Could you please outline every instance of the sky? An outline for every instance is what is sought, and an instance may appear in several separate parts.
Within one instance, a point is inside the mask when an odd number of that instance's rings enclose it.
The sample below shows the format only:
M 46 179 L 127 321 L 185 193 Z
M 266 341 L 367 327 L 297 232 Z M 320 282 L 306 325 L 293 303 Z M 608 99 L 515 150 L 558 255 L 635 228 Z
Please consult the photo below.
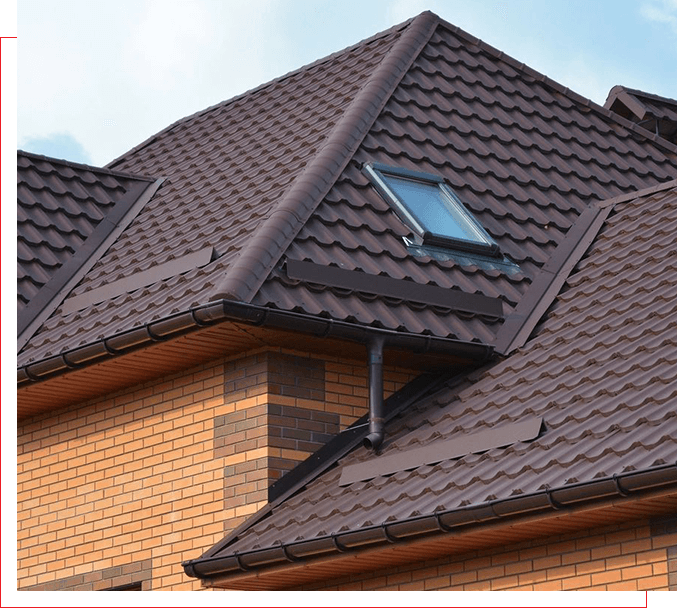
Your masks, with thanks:
M 237 95 L 428 10 L 601 105 L 616 83 L 677 99 L 677 0 L 172 0 L 21 0 L 18 4 L 17 142 L 19 149 L 102 166 L 179 119 Z

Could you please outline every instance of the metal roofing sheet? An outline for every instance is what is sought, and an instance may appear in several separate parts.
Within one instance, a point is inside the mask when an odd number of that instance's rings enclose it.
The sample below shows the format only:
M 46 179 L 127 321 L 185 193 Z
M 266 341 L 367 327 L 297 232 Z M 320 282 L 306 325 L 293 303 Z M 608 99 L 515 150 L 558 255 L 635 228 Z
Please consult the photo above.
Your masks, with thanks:
M 677 182 L 673 186 L 616 205 L 591 248 L 573 272 L 535 336 L 525 347 L 506 359 L 419 402 L 389 424 L 381 456 L 377 457 L 364 448 L 358 448 L 300 491 L 274 507 L 267 517 L 255 523 L 217 554 L 225 555 L 367 527 L 441 510 L 459 508 L 641 470 L 677 461 L 677 312 L 674 307 L 677 290 L 674 237 L 677 226 Z M 520 422 L 525 417 L 543 417 L 544 431 L 534 440 L 398 471 L 340 486 L 341 474 L 387 457 L 401 458 L 424 447 L 433 450 L 453 437 L 464 437 Z M 604 270 L 616 260 L 625 260 L 624 280 Z M 647 289 L 657 274 L 661 275 L 660 289 Z
M 525 68 L 441 22 L 397 87 L 349 165 L 287 250 L 288 258 L 354 270 L 450 289 L 455 288 L 503 300 L 506 315 L 514 310 L 579 215 L 591 201 L 606 199 L 622 192 L 672 178 L 676 159 L 660 160 L 664 153 L 618 125 L 612 116 L 567 94 L 550 81 L 527 74 Z M 402 237 L 414 238 L 410 231 L 371 186 L 360 170 L 362 163 L 377 162 L 443 176 L 501 248 L 502 252 L 519 266 L 519 274 L 504 271 L 499 267 L 415 254 L 404 245 Z M 382 297 L 369 301 L 357 290 L 337 290 L 334 285 L 292 280 L 278 267 L 254 298 L 254 303 L 327 315 L 419 332 L 424 310 Z M 436 335 L 493 342 L 502 322 L 491 319 L 455 315 L 442 308 L 427 307 L 424 328 Z
M 208 301 L 217 281 L 223 277 L 246 243 L 325 140 L 366 79 L 400 35 L 401 26 L 234 99 L 222 103 L 172 125 L 110 165 L 114 169 L 166 176 L 169 181 L 73 292 L 73 297 L 210 246 L 215 248 L 217 259 L 202 269 L 158 281 L 152 285 L 89 307 L 69 316 L 57 310 L 19 356 L 19 366 L 93 341 L 102 335 L 111 335 Z
M 428 13 L 411 21 L 241 96 L 175 123 L 110 165 L 118 169 L 166 176 L 168 181 L 74 291 L 73 297 L 212 246 L 215 260 L 201 268 L 170 277 L 69 314 L 58 309 L 19 356 L 20 366 L 113 335 L 223 296 L 222 284 L 244 273 L 249 287 L 265 282 L 244 298 L 256 304 L 415 333 L 491 343 L 503 324 L 494 317 L 469 314 L 394 297 L 291 280 L 276 262 L 280 247 L 291 258 L 399 279 L 405 276 L 420 284 L 500 299 L 506 313 L 513 311 L 589 202 L 668 179 L 674 171 L 676 151 L 651 142 L 630 125 L 619 125 L 612 115 Z M 370 160 L 443 175 L 520 272 L 475 260 L 463 260 L 407 249 L 401 239 L 409 232 L 368 183 L 359 166 Z M 315 174 L 305 172 L 324 153 L 340 175 L 323 200 L 313 200 L 310 219 L 300 221 L 295 209 L 280 209 L 288 194 Z M 284 239 L 257 240 L 276 214 L 285 216 Z M 272 273 L 257 273 L 241 261 L 272 256 Z M 376 114 L 373 123 L 358 124 L 367 107 Z M 392 95 L 369 87 L 384 82 L 393 87 Z M 354 158 L 344 152 L 346 141 L 357 142 Z M 375 74 L 390 70 L 382 82 L 374 82 Z
M 71 259 L 99 223 L 114 206 L 140 180 L 130 175 L 116 174 L 110 171 L 19 151 L 17 155 L 17 303 L 19 313 L 64 263 Z

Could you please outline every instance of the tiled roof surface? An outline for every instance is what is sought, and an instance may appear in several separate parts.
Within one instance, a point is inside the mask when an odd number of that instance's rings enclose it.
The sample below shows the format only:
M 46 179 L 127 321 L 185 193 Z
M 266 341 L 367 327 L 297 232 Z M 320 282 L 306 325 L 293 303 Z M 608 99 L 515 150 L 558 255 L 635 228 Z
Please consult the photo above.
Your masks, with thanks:
M 161 176 L 169 180 L 73 292 L 73 297 L 211 245 L 217 254 L 211 263 L 66 315 L 58 309 L 20 355 L 20 366 L 222 297 L 417 333 L 485 342 L 493 341 L 501 320 L 374 294 L 291 281 L 278 261 L 279 257 L 338 266 L 502 299 L 504 313 L 510 313 L 584 208 L 591 202 L 673 178 L 677 159 L 677 147 L 653 142 L 627 122 L 620 124 L 611 113 L 587 101 L 426 12 L 416 19 L 249 93 L 178 122 L 112 164 L 117 169 Z M 409 232 L 369 185 L 357 165 L 371 160 L 444 175 L 520 271 L 512 274 L 505 267 L 413 256 L 400 239 Z M 316 162 L 330 147 L 329 160 L 337 166 L 335 186 L 304 209 L 285 206 Z M 271 238 L 262 245 L 256 238 L 283 216 L 288 224 L 282 239 Z M 236 276 L 245 276 L 246 290 L 230 292 L 222 286 Z M 362 127 L 354 120 L 363 109 L 375 112 L 373 122 Z M 381 75 L 388 69 L 395 92 L 381 103 L 377 96 L 392 83 Z M 350 138 L 360 144 L 353 159 L 344 167 L 351 155 Z M 269 266 L 257 263 L 260 256 L 270 256 Z
M 132 177 L 104 170 L 18 151 L 17 160 L 17 303 L 19 313 L 54 275 L 75 253 L 113 207 L 138 180 Z
M 654 145 L 619 125 L 608 113 L 589 105 L 508 58 L 499 58 L 496 52 L 453 27 L 440 23 L 381 113 L 352 161 L 286 252 L 288 258 L 329 265 L 501 298 L 508 315 L 588 203 L 673 178 L 676 164 Z M 380 197 L 360 170 L 360 163 L 376 162 L 444 176 L 512 262 L 518 263 L 521 272 L 506 272 L 505 267 L 411 255 L 401 238 L 412 233 Z M 491 343 L 500 325 L 500 320 L 409 302 L 289 279 L 279 267 L 255 297 L 254 303 L 376 324 L 392 329 Z
M 241 249 L 321 145 L 372 70 L 397 39 L 401 28 L 395 29 L 229 101 L 220 104 L 174 124 L 109 165 L 117 170 L 163 176 L 169 180 L 135 221 L 73 292 L 74 296 L 211 245 L 219 257 L 208 266 L 180 275 L 67 316 L 55 313 L 20 356 L 19 364 L 42 358 L 145 323 L 208 301 L 215 282 L 225 275 Z
M 677 226 L 677 181 L 670 188 L 617 204 L 592 247 L 571 276 L 533 340 L 511 357 L 426 399 L 389 424 L 381 456 L 403 455 L 416 448 L 541 416 L 545 427 L 537 439 L 362 481 L 341 488 L 340 476 L 346 466 L 379 458 L 360 447 L 289 499 L 277 505 L 269 516 L 256 523 L 215 555 L 224 555 L 336 533 L 428 513 L 514 497 L 675 462 L 677 458 L 677 314 L 677 254 L 673 244 Z

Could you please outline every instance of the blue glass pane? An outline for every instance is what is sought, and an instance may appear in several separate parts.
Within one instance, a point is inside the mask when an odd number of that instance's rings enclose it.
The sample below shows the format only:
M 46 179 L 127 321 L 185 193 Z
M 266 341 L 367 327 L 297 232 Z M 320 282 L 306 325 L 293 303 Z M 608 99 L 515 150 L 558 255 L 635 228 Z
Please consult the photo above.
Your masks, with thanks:
M 476 242 L 483 242 L 470 228 L 463 225 L 466 221 L 459 213 L 452 210 L 451 205 L 437 184 L 410 180 L 389 175 L 384 175 L 386 183 L 422 226 L 427 231 L 437 235 Z

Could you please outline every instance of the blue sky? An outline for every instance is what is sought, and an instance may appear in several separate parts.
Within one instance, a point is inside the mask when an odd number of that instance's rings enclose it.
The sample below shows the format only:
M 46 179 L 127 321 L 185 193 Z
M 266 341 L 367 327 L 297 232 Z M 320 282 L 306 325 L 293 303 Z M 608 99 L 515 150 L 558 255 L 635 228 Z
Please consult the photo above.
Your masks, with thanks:
M 17 118 L 18 148 L 102 166 L 175 121 L 359 41 L 427 9 L 601 105 L 612 86 L 621 84 L 677 99 L 677 0 L 335 0 L 117 0 L 22 0 L 18 4 L 18 49 Z

